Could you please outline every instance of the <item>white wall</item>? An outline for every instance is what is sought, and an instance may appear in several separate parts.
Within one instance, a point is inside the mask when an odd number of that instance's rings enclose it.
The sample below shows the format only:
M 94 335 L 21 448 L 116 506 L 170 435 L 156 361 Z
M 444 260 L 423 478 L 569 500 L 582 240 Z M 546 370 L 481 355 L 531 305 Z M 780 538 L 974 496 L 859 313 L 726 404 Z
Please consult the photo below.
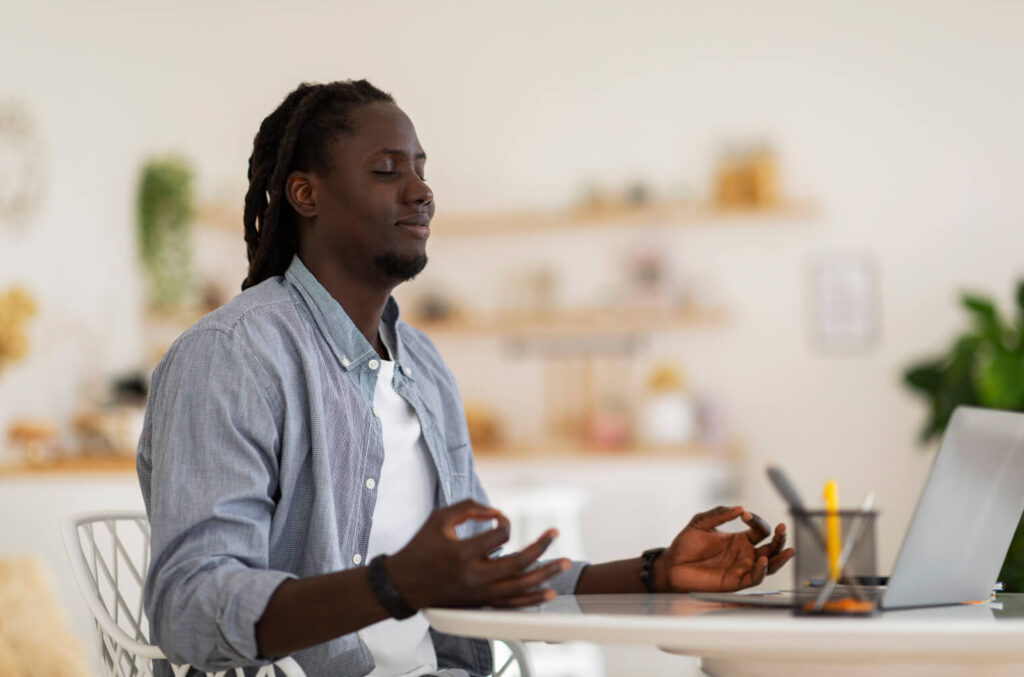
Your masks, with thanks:
M 748 504 L 781 519 L 781 505 L 760 477 L 766 460 L 784 462 L 808 495 L 833 474 L 851 503 L 872 488 L 882 509 L 882 560 L 891 560 L 930 458 L 913 444 L 924 411 L 898 385 L 899 369 L 912 358 L 942 347 L 961 320 L 953 304 L 955 291 L 965 285 L 1008 294 L 1020 272 L 1024 98 L 1018 85 L 1024 5 L 992 2 L 676 2 L 360 3 L 288 3 L 274 8 L 246 2 L 177 2 L 157 9 L 123 0 L 103 3 L 5 3 L 0 30 L 0 95 L 26 101 L 52 149 L 50 201 L 24 237 L 0 232 L 0 288 L 21 279 L 41 300 L 32 359 L 0 377 L 0 423 L 19 415 L 67 415 L 84 379 L 131 365 L 141 358 L 139 284 L 133 260 L 132 196 L 138 165 L 145 154 L 176 148 L 195 159 L 203 192 L 236 191 L 240 203 L 250 142 L 259 122 L 298 81 L 365 76 L 393 93 L 414 119 L 431 158 L 428 169 L 440 210 L 556 205 L 571 199 L 587 181 L 620 182 L 639 176 L 664 189 L 680 181 L 703 190 L 718 141 L 729 134 L 766 133 L 777 141 L 791 192 L 819 200 L 824 217 L 808 227 L 701 231 L 675 243 L 682 263 L 713 260 L 735 320 L 727 330 L 660 338 L 656 349 L 683 357 L 694 382 L 720 394 L 749 450 Z M 881 269 L 883 332 L 878 349 L 856 357 L 827 357 L 808 348 L 802 322 L 802 270 L 809 254 L 826 246 L 873 250 Z M 454 251 L 436 253 L 434 265 L 469 266 Z

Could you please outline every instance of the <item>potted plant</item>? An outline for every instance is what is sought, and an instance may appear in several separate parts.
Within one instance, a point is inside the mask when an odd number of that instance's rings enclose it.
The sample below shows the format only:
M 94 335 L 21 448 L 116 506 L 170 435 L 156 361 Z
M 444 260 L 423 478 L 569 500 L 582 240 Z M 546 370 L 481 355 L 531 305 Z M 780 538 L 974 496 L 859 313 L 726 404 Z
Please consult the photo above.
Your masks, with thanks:
M 992 299 L 976 294 L 962 294 L 960 303 L 969 315 L 970 326 L 956 337 L 947 353 L 912 364 L 904 373 L 904 383 L 926 399 L 930 413 L 919 438 L 923 444 L 943 434 L 956 405 L 969 405 L 1024 412 L 1024 280 L 1017 285 L 1015 308 L 1011 317 L 1003 316 Z M 1013 592 L 1024 592 L 1024 519 L 1015 532 L 1000 574 L 1005 590 Z
M 149 159 L 141 169 L 136 205 L 140 256 L 147 279 L 147 296 L 152 309 L 165 311 L 180 306 L 188 297 L 191 291 L 191 258 L 190 227 L 194 211 L 193 200 L 193 172 L 186 161 L 173 155 Z

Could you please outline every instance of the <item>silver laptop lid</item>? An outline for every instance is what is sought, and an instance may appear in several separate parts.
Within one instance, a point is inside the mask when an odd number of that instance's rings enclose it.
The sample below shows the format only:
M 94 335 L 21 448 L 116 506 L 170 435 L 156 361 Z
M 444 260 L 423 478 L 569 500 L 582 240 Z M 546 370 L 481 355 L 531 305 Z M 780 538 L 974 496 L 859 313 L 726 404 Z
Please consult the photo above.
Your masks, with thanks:
M 882 602 L 883 608 L 936 605 L 988 599 L 1024 507 L 1024 414 L 1011 412 L 965 407 L 958 407 L 951 418 L 903 543 Z

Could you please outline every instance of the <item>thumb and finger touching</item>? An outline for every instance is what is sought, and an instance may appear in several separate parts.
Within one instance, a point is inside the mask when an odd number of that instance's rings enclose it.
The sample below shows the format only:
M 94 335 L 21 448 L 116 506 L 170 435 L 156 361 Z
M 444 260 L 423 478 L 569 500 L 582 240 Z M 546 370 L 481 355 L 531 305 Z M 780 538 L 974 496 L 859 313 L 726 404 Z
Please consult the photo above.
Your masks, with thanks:
M 753 545 L 763 540 L 772 533 L 771 527 L 765 520 L 755 513 L 743 513 L 742 520 L 749 528 L 746 533 L 748 538 Z
M 690 522 L 691 527 L 703 530 L 712 530 L 719 526 L 728 522 L 744 514 L 744 509 L 740 506 L 735 506 L 729 507 L 723 506 L 719 506 L 708 511 L 695 515 Z
M 468 521 L 485 521 L 498 520 L 497 530 L 503 528 L 508 531 L 509 520 L 503 513 L 496 509 L 475 502 L 471 500 L 466 500 L 440 510 L 441 527 L 444 534 L 450 538 L 457 538 L 456 527 Z

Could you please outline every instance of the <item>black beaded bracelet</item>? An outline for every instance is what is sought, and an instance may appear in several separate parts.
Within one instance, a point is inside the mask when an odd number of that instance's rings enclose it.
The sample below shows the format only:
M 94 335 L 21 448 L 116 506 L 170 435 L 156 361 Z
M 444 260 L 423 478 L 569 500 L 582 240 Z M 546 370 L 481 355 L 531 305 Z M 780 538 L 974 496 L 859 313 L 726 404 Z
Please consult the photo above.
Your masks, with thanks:
M 416 612 L 403 599 L 390 580 L 385 565 L 387 556 L 382 554 L 374 558 L 367 567 L 367 574 L 370 587 L 377 599 L 392 618 L 402 620 L 413 616 Z
M 664 552 L 666 548 L 662 547 L 647 550 L 642 553 L 643 565 L 641 572 L 640 577 L 645 586 L 650 593 L 655 593 L 653 577 L 653 569 L 654 561 Z

